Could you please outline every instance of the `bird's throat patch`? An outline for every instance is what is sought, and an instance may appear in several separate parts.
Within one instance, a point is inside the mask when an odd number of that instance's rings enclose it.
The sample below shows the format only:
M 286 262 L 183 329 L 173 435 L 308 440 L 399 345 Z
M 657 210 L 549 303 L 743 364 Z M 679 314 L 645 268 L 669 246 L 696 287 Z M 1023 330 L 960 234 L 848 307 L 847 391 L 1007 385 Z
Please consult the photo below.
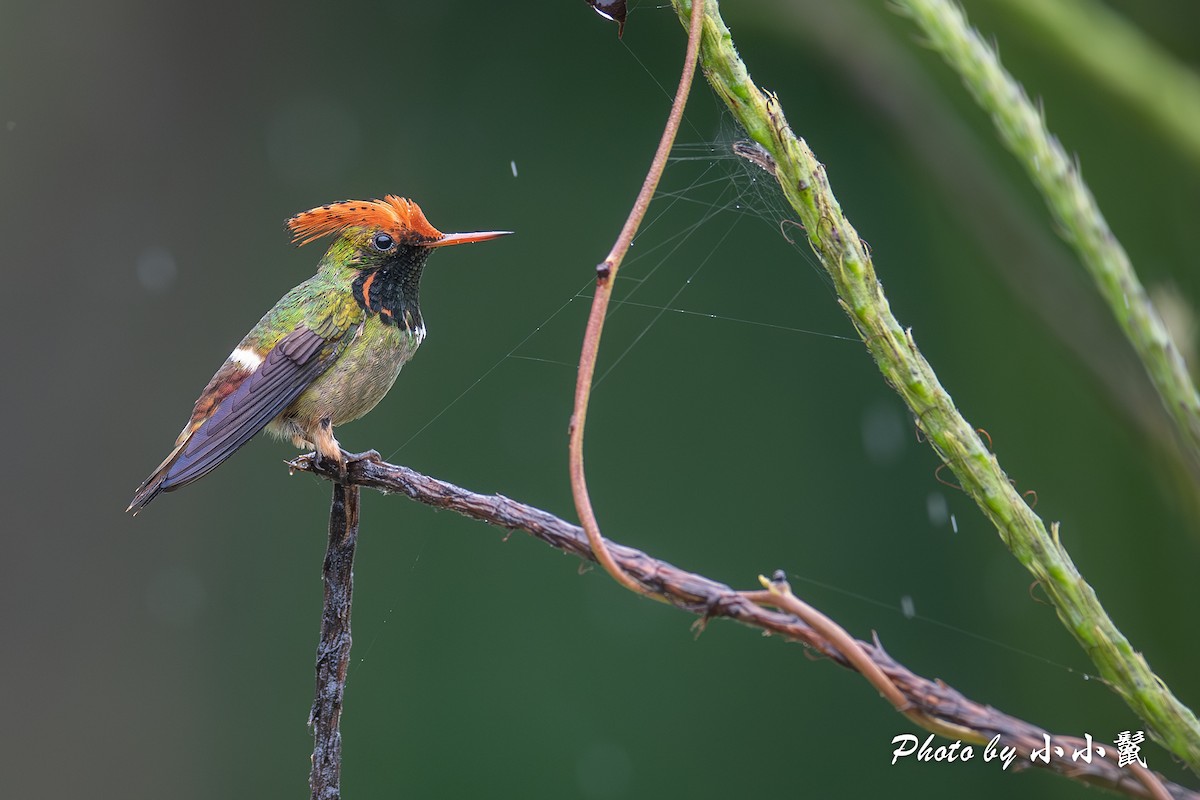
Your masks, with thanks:
M 353 297 L 360 307 L 369 314 L 377 314 L 381 322 L 412 331 L 421 325 L 421 319 L 418 302 L 418 291 L 419 273 L 403 266 L 390 264 L 379 268 L 361 272 L 352 284 Z

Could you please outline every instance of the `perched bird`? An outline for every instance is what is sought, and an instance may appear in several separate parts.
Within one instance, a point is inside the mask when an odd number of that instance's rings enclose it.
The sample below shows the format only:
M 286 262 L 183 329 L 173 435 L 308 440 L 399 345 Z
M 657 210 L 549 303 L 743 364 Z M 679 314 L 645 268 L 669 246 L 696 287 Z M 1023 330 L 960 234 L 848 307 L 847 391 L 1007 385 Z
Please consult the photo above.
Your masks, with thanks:
M 420 277 L 433 248 L 488 240 L 511 233 L 507 231 L 443 234 L 430 224 L 415 202 L 389 194 L 383 200 L 339 202 L 318 207 L 290 218 L 286 223 L 299 246 L 328 235 L 336 237 L 320 262 L 316 274 L 287 293 L 239 343 L 203 390 L 171 453 L 140 486 L 127 510 L 137 512 L 161 492 L 174 490 L 207 475 L 262 429 L 345 466 L 342 453 L 332 427 L 360 418 L 373 408 L 390 389 L 402 368 L 427 335 L 418 300 Z

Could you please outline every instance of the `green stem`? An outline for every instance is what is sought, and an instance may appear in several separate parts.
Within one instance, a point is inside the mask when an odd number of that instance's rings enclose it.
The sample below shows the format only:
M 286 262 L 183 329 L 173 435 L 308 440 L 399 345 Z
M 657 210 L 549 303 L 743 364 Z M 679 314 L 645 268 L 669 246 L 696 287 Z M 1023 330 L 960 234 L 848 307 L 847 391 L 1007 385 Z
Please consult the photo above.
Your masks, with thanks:
M 885 378 L 908 405 L 934 449 L 958 477 L 961 486 L 996 527 L 1005 545 L 1044 587 L 1065 626 L 1075 636 L 1104 677 L 1151 728 L 1151 733 L 1195 770 L 1200 772 L 1200 726 L 1192 712 L 1177 700 L 1110 620 L 1089 585 L 1083 580 L 1059 540 L 1057 526 L 1048 532 L 1042 520 L 1025 504 L 973 427 L 961 416 L 908 331 L 893 316 L 866 249 L 832 193 L 824 169 L 805 142 L 791 132 L 777 98 L 759 91 L 738 55 L 714 0 L 707 3 L 701 42 L 701 66 L 710 84 L 752 138 L 773 156 L 780 186 L 805 228 L 809 240 L 833 282 L 841 303 Z M 686 19 L 691 7 L 690 0 L 673 0 L 677 13 Z
M 1047 41 L 1055 55 L 1070 61 L 1114 94 L 1122 98 L 1145 119 L 1151 122 L 1189 158 L 1200 166 L 1200 78 L 1156 43 L 1103 3 L 1091 0 L 992 0 L 1008 9 L 1024 30 Z
M 1041 111 L 1031 102 L 1019 84 L 1004 70 L 995 53 L 969 25 L 959 8 L 949 0 L 898 0 L 899 7 L 911 15 L 931 44 L 958 73 L 981 107 L 991 115 L 1001 139 L 1025 168 L 1059 225 L 1066 240 L 1075 250 L 1137 354 L 1177 428 L 1183 444 L 1192 457 L 1200 462 L 1200 399 L 1185 362 L 1137 276 L 1127 254 L 1110 229 L 1080 173 L 1079 167 L 1046 128 Z

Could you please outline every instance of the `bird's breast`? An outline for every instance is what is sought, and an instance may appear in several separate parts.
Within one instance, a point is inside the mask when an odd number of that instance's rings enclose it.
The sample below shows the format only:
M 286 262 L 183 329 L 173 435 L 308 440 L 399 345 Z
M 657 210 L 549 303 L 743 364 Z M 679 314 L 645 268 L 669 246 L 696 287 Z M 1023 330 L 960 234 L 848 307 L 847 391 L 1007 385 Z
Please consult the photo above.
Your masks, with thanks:
M 394 383 L 402 366 L 412 357 L 425 335 L 423 325 L 410 331 L 381 322 L 376 315 L 365 319 L 360 329 L 331 367 L 316 380 L 283 415 L 295 418 L 303 425 L 313 424 L 325 417 L 330 417 L 334 426 L 360 418 L 377 405 Z

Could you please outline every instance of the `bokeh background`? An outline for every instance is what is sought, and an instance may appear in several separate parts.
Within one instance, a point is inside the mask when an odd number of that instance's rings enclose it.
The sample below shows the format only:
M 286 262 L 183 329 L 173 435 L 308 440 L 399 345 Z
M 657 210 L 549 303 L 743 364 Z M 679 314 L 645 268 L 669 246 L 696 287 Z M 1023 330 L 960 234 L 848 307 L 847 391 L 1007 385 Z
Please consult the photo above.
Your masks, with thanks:
M 479 491 L 502 493 L 574 519 L 566 473 L 566 427 L 591 275 L 617 232 L 651 155 L 676 81 L 685 37 L 669 8 L 635 0 L 623 39 L 582 2 L 105 3 L 0 1 L 0 225 L 5 249 L 4 546 L 2 683 L 8 688 L 0 755 L 6 797 L 307 797 L 308 731 L 329 485 L 281 466 L 291 447 L 257 439 L 213 475 L 130 518 L 122 512 L 137 484 L 167 451 L 200 388 L 245 331 L 288 288 L 312 273 L 321 245 L 293 250 L 280 224 L 290 214 L 332 200 L 400 193 L 416 199 L 442 230 L 515 229 L 510 239 L 436 255 L 421 295 L 430 336 L 389 397 L 340 440 Z M 660 199 L 622 274 L 620 306 L 609 323 L 589 425 L 589 484 L 608 535 L 726 583 L 753 588 L 756 574 L 785 567 L 799 593 L 863 638 L 876 631 L 895 658 L 982 701 L 1060 732 L 1105 740 L 1141 724 L 1104 685 L 971 502 L 935 479 L 937 461 L 858 343 L 811 255 L 779 234 L 780 200 L 728 152 L 738 132 L 700 81 Z M 395 498 L 366 494 L 356 573 L 355 644 L 343 724 L 348 797 L 694 797 L 895 794 L 1082 797 L 1085 790 L 1049 775 L 1001 773 L 994 764 L 889 766 L 892 736 L 913 729 L 855 675 L 727 622 L 694 636 L 688 615 L 632 596 L 539 543 Z M 890 300 L 971 422 L 988 430 L 1004 468 L 1038 500 L 1119 625 L 1186 703 L 1200 705 L 1195 614 L 1200 605 L 1198 485 L 1161 438 L 1162 418 L 1122 343 L 1025 180 L 951 74 L 883 2 L 762 2 L 727 3 L 723 12 L 758 83 L 779 92 L 793 126 L 816 150 L 849 217 L 871 246 Z M 1127 102 L 1099 86 L 997 0 L 971 0 L 972 21 L 999 41 L 1006 64 L 1039 97 L 1146 281 L 1170 297 L 1184 328 L 1200 291 L 1195 249 L 1199 165 Z M 1189 0 L 1122 0 L 1108 4 L 1186 66 L 1200 61 L 1200 10 Z M 1145 748 L 1150 765 L 1184 777 L 1157 745 Z

